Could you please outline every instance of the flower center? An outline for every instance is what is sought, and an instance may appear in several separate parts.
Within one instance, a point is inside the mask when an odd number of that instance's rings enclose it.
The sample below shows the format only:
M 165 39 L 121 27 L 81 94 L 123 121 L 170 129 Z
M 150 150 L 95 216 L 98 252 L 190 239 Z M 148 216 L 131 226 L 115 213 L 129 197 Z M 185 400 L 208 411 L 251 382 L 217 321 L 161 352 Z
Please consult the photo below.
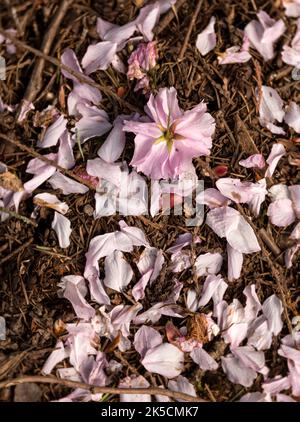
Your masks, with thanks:
M 159 127 L 162 133 L 162 135 L 158 138 L 155 140 L 154 144 L 158 144 L 162 142 L 166 142 L 168 151 L 169 155 L 170 154 L 172 149 L 174 138 L 175 140 L 174 129 L 173 127 L 172 129 L 172 124 L 170 127 L 169 124 L 167 128 L 161 127 Z

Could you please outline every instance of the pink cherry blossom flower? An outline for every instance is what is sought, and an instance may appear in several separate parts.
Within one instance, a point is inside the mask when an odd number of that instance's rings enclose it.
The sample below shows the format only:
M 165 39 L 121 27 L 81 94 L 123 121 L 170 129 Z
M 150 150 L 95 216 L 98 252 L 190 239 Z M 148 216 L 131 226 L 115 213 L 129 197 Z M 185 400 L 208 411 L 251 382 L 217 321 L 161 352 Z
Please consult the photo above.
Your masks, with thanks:
M 212 144 L 212 138 L 215 128 L 215 122 L 212 116 L 206 112 L 207 108 L 205 103 L 201 103 L 189 111 L 184 112 L 179 107 L 175 88 L 162 88 L 155 98 L 152 94 L 147 104 L 146 111 L 152 121 L 147 122 L 127 121 L 124 122 L 124 131 L 135 132 L 135 150 L 131 165 L 136 167 L 137 171 L 141 171 L 154 179 L 165 179 L 178 177 L 186 166 L 191 164 L 193 158 L 203 155 L 209 155 Z
M 130 56 L 128 60 L 129 65 L 127 75 L 129 79 L 141 79 L 145 76 L 146 72 L 150 70 L 156 66 L 157 52 L 155 42 L 150 42 L 148 43 L 140 43 L 137 48 Z

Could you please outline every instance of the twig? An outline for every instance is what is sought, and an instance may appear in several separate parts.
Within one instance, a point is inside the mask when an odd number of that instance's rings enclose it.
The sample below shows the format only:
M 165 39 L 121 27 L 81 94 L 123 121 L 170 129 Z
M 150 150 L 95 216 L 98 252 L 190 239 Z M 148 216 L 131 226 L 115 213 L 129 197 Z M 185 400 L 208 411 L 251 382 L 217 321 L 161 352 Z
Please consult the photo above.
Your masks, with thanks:
M 172 8 L 164 17 L 156 27 L 155 31 L 155 35 L 159 35 L 171 22 L 175 16 L 174 10 Z M 187 0 L 177 0 L 177 1 L 174 7 L 176 7 L 176 11 L 178 11 L 183 5 L 186 1 Z
M 80 183 L 87 186 L 90 190 L 95 190 L 95 188 L 92 184 L 78 176 L 71 171 L 64 168 L 57 164 L 55 161 L 51 160 L 44 156 L 40 154 L 31 148 L 27 146 L 16 140 L 12 139 L 6 135 L 2 134 L 0 134 L 0 138 L 1 138 L 13 144 L 19 148 L 23 151 L 28 153 L 31 156 L 37 158 L 45 163 L 54 167 L 59 171 Z
M 178 61 L 181 61 L 183 58 L 188 45 L 189 40 L 194 26 L 197 18 L 200 12 L 203 2 L 203 0 L 198 0 L 198 2 L 191 19 L 185 38 L 179 54 Z
M 16 46 L 23 50 L 29 51 L 35 55 L 51 63 L 57 67 L 66 71 L 77 78 L 78 81 L 85 83 L 96 88 L 100 90 L 107 95 L 117 100 L 118 102 L 129 110 L 141 113 L 142 112 L 140 108 L 133 105 L 128 102 L 120 97 L 109 88 L 103 85 L 99 84 L 95 82 L 90 78 L 82 73 L 76 71 L 60 62 L 59 60 L 45 54 L 39 50 L 32 47 L 26 44 L 12 36 L 0 27 L 0 33 L 11 41 Z
M 11 252 L 11 253 L 2 259 L 0 261 L 0 266 L 2 265 L 9 260 L 14 256 L 19 254 L 22 250 L 26 248 L 33 242 L 33 238 L 27 242 Z
M 78 388 L 90 391 L 93 394 L 138 394 L 159 395 L 164 396 L 178 400 L 184 400 L 190 402 L 205 402 L 205 400 L 195 397 L 179 392 L 158 388 L 126 388 L 104 387 L 98 387 L 84 383 L 60 379 L 50 376 L 23 376 L 25 377 L 20 377 L 6 381 L 0 383 L 0 389 L 6 388 L 20 384 L 27 383 L 33 383 L 56 384 L 65 386 L 71 388 Z
M 48 30 L 43 40 L 41 47 L 41 51 L 45 54 L 49 54 L 52 45 L 58 29 L 68 9 L 71 4 L 72 0 L 65 0 L 61 2 L 61 3 L 57 11 L 52 20 Z M 36 62 L 28 85 L 24 96 L 23 101 L 33 102 L 36 98 L 42 87 L 42 75 L 44 67 L 45 62 L 45 58 L 39 57 Z
M 271 235 L 267 233 L 267 231 L 263 228 L 262 227 L 259 231 L 260 236 L 263 241 L 272 252 L 278 261 L 279 262 L 282 264 L 283 264 L 283 260 L 281 256 L 280 256 L 282 252 L 277 245 Z
M 0 212 L 3 212 L 10 215 L 10 216 L 20 220 L 27 224 L 32 225 L 35 227 L 37 227 L 37 223 L 34 221 L 26 217 L 8 209 L 4 207 L 0 207 Z

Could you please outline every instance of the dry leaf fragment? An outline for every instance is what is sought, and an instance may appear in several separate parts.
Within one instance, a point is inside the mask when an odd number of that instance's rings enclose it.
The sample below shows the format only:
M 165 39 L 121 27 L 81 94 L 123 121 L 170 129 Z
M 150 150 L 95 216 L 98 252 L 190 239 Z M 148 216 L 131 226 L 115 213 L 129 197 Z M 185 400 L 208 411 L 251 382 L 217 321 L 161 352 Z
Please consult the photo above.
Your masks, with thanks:
M 8 171 L 7 171 L 0 174 L 0 186 L 4 188 L 5 189 L 15 192 L 19 192 L 23 190 L 23 185 L 20 179 L 14 174 Z
M 203 344 L 207 343 L 209 339 L 208 338 L 208 324 L 205 315 L 201 314 L 195 314 L 195 315 L 189 318 L 187 322 L 187 329 L 188 331 L 187 338 L 194 339 Z

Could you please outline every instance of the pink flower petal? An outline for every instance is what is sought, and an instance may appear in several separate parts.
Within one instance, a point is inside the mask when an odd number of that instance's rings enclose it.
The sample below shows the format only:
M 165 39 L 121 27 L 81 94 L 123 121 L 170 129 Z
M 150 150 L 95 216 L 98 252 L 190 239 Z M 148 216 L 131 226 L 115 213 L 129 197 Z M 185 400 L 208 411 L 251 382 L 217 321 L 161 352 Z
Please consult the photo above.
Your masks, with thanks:
M 265 174 L 265 177 L 272 177 L 273 174 L 276 168 L 279 161 L 282 157 L 286 155 L 286 151 L 284 146 L 281 144 L 274 144 L 272 147 L 271 152 L 267 160 L 266 161 L 269 166 Z
M 285 8 L 285 12 L 286 16 L 293 17 L 299 17 L 300 15 L 300 1 L 298 0 L 282 0 L 282 3 Z
M 236 384 L 240 384 L 246 387 L 250 387 L 254 381 L 257 376 L 256 372 L 252 369 L 247 367 L 237 358 L 230 355 L 226 357 L 221 357 L 222 367 L 228 378 L 232 382 Z
M 208 213 L 206 222 L 211 229 L 220 237 L 225 237 L 232 248 L 242 253 L 251 253 L 259 251 L 260 247 L 257 240 L 254 232 L 252 228 L 240 214 L 238 211 L 230 207 L 223 207 L 219 208 L 215 208 Z
M 82 65 L 84 69 L 86 74 L 88 75 L 98 70 L 106 70 L 111 63 L 117 51 L 117 44 L 110 41 L 103 41 L 96 44 L 89 46 L 82 60 Z
M 56 344 L 55 348 L 48 358 L 44 364 L 42 369 L 42 373 L 46 375 L 50 374 L 56 365 L 68 357 L 68 353 L 65 349 L 62 341 L 58 341 Z
M 43 148 L 47 148 L 56 145 L 59 139 L 65 131 L 66 130 L 67 120 L 61 114 L 54 123 L 49 126 L 45 133 L 44 138 L 40 141 L 37 143 L 38 147 Z
M 228 265 L 228 280 L 231 281 L 239 279 L 240 277 L 243 264 L 243 254 L 236 250 L 231 247 L 229 243 L 227 243 L 227 247 Z
M 173 378 L 177 376 L 181 373 L 183 369 L 184 353 L 176 347 L 172 345 L 167 343 L 163 343 L 147 351 L 144 357 L 141 362 L 144 367 L 150 372 L 156 373 L 166 377 L 167 378 Z
M 53 189 L 60 189 L 62 193 L 62 194 L 67 195 L 74 193 L 83 194 L 87 192 L 88 192 L 89 188 L 86 186 L 72 179 L 65 176 L 58 171 L 56 171 L 53 176 L 48 179 L 48 183 L 52 186 Z
M 295 221 L 296 216 L 294 211 L 292 201 L 289 199 L 279 199 L 269 205 L 268 209 L 267 214 L 273 224 L 279 227 L 285 227 L 291 224 Z
M 69 276 L 62 277 L 60 285 L 63 287 L 63 297 L 70 301 L 78 318 L 85 320 L 89 320 L 95 316 L 95 309 L 90 305 L 87 302 L 84 298 L 87 294 L 87 290 L 85 282 L 83 277 L 71 275 Z
M 143 359 L 147 351 L 154 348 L 159 345 L 163 343 L 162 336 L 155 329 L 144 325 L 139 328 L 134 337 L 134 346 L 136 350 L 140 355 L 142 359 Z
M 123 122 L 124 118 L 128 118 L 128 116 L 118 116 L 116 120 L 114 121 L 113 128 L 108 136 L 102 145 L 97 152 L 98 156 L 103 160 L 109 163 L 115 162 L 121 155 L 124 149 L 126 140 L 124 131 L 123 130 Z
M 196 46 L 197 48 L 203 56 L 215 48 L 217 39 L 216 38 L 216 34 L 214 28 L 216 21 L 216 17 L 212 16 L 208 25 L 200 34 L 198 34 L 196 42 Z
M 252 47 L 254 47 L 263 57 L 266 61 L 272 59 L 274 56 L 274 45 L 278 39 L 282 36 L 285 30 L 285 26 L 283 20 L 276 21 L 269 16 L 265 11 L 261 11 L 257 14 L 258 20 L 252 20 L 245 28 L 245 34 L 249 39 Z
M 131 267 L 125 259 L 123 253 L 119 251 L 115 251 L 110 255 L 105 258 L 105 277 L 103 281 L 104 285 L 109 288 L 116 291 L 121 292 L 130 282 L 133 276 L 133 272 Z
M 51 226 L 52 228 L 56 233 L 58 238 L 60 248 L 67 248 L 70 244 L 70 236 L 72 232 L 70 220 L 64 216 L 59 213 L 58 214 L 55 210 L 54 218 Z
M 289 126 L 295 130 L 295 132 L 300 133 L 300 107 L 293 101 L 291 101 L 289 105 L 286 109 L 286 114 L 285 112 L 284 120 Z
M 260 124 L 268 129 L 272 132 L 278 134 L 285 134 L 284 130 L 272 124 L 276 121 L 282 123 L 285 113 L 283 109 L 283 101 L 280 97 L 276 90 L 270 87 L 262 85 L 259 95 L 259 110 Z
M 142 376 L 131 375 L 123 379 L 119 382 L 118 388 L 146 388 L 150 387 L 150 385 L 148 381 Z M 124 403 L 133 402 L 151 402 L 151 396 L 146 394 L 120 394 L 120 402 L 126 402 Z
M 265 167 L 265 162 L 264 158 L 262 154 L 255 154 L 250 156 L 246 159 L 239 161 L 239 165 L 240 165 L 246 168 L 257 168 L 261 169 Z
M 179 375 L 176 380 L 172 380 L 168 382 L 168 389 L 172 391 L 181 392 L 189 395 L 194 397 L 198 397 L 197 396 L 194 386 L 188 381 L 188 379 L 180 375 Z M 186 402 L 183 400 L 177 400 L 180 402 Z
M 199 365 L 200 369 L 204 370 L 202 371 L 208 371 L 206 370 L 212 371 L 216 370 L 218 367 L 218 363 L 201 347 L 199 347 L 191 351 L 190 355 L 194 362 Z
M 198 256 L 196 260 L 194 265 L 195 265 L 196 274 L 198 277 L 210 275 L 214 275 L 220 272 L 221 267 L 223 262 L 223 258 L 221 254 L 219 253 L 205 253 L 207 254 L 202 254 Z
M 274 335 L 278 335 L 281 331 L 283 327 L 283 322 L 281 318 L 281 315 L 283 311 L 283 307 L 282 303 L 275 294 L 266 299 L 262 306 L 262 310 L 264 315 L 267 319 L 268 321 L 268 325 L 269 329 Z

